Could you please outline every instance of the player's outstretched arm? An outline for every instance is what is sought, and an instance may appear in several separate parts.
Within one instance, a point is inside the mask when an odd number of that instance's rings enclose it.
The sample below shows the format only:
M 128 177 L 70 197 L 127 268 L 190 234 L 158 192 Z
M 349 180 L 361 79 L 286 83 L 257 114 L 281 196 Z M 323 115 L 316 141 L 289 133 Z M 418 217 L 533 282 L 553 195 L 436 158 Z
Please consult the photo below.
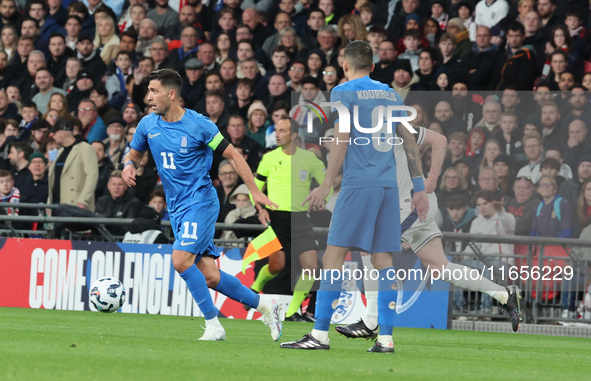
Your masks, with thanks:
M 124 168 L 122 172 L 122 179 L 126 182 L 128 186 L 135 186 L 136 184 L 135 179 L 136 181 L 136 169 L 140 164 L 145 152 L 145 151 L 142 152 L 134 150 L 135 149 L 131 148 L 129 153 L 125 156 L 124 163 L 125 163 Z
M 424 128 L 425 135 L 423 144 L 431 147 L 432 151 L 432 157 L 431 166 L 429 171 L 429 175 L 425 181 L 425 191 L 429 194 L 433 193 L 436 188 L 438 179 L 444 162 L 447 146 L 447 138 L 443 135 L 431 130 Z
M 427 195 L 424 188 L 422 163 L 419 148 L 413 135 L 402 123 L 398 123 L 396 133 L 399 138 L 403 139 L 403 145 L 406 154 L 409 170 L 412 178 L 415 191 L 411 203 L 411 210 L 416 209 L 420 222 L 425 222 L 429 208 L 429 203 Z
M 325 207 L 326 201 L 325 201 L 329 194 L 337 176 L 342 167 L 347 150 L 350 133 L 339 132 L 339 123 L 335 123 L 334 126 L 335 135 L 331 146 L 329 160 L 325 176 L 321 186 L 313 190 L 303 202 L 302 206 L 308 203 L 308 210 L 321 210 Z M 336 143 L 341 142 L 341 144 Z
M 229 160 L 236 170 L 248 188 L 255 202 L 255 206 L 260 213 L 261 208 L 261 204 L 269 207 L 273 210 L 279 207 L 279 206 L 270 200 L 267 196 L 262 193 L 255 183 L 254 178 L 249 166 L 241 155 L 237 152 L 232 144 L 229 144 L 223 152 L 223 157 Z

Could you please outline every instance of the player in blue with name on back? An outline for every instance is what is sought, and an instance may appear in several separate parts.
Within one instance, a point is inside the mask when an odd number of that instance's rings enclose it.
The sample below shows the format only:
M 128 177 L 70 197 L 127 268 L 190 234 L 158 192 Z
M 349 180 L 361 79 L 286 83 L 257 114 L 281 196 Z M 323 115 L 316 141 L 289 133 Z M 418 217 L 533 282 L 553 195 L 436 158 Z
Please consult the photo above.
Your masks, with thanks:
M 223 138 L 216 125 L 208 118 L 192 110 L 182 108 L 179 104 L 182 80 L 178 73 L 170 69 L 162 69 L 150 73 L 148 89 L 148 101 L 154 112 L 143 118 L 139 123 L 130 146 L 131 150 L 125 158 L 123 178 L 130 187 L 135 185 L 136 171 L 146 150 L 150 149 L 155 160 L 166 196 L 170 219 L 175 237 L 172 256 L 173 267 L 186 282 L 189 290 L 205 317 L 206 331 L 199 340 L 221 341 L 226 339 L 225 331 L 220 323 L 208 288 L 212 288 L 232 299 L 256 309 L 263 315 L 263 321 L 270 329 L 273 340 L 277 341 L 282 334 L 282 325 L 279 318 L 279 305 L 276 299 L 263 299 L 245 286 L 235 277 L 218 269 L 215 260 L 220 255 L 213 241 L 216 221 L 220 207 L 217 195 L 209 175 L 214 151 L 231 161 L 249 189 L 258 209 L 263 205 L 273 208 L 279 207 L 268 199 L 256 186 L 249 166 L 229 142 Z
M 392 253 L 400 250 L 401 235 L 399 197 L 396 176 L 396 161 L 393 152 L 395 142 L 393 131 L 387 131 L 388 123 L 380 123 L 377 106 L 402 106 L 403 102 L 399 95 L 386 85 L 369 78 L 369 73 L 374 69 L 372 48 L 366 41 L 354 41 L 348 44 L 344 52 L 343 70 L 348 81 L 334 88 L 331 93 L 331 102 L 342 104 L 335 108 L 351 110 L 348 121 L 336 119 L 330 157 L 324 180 L 321 186 L 312 191 L 304 203 L 308 202 L 311 209 L 324 209 L 326 198 L 341 167 L 343 171 L 341 190 L 336 203 L 329 231 L 326 251 L 323 257 L 323 274 L 316 302 L 316 320 L 313 331 L 298 341 L 282 343 L 281 348 L 300 349 L 329 349 L 328 331 L 332 314 L 339 298 L 343 281 L 341 272 L 345 257 L 350 248 L 372 253 L 372 263 L 380 274 L 378 294 L 378 323 L 380 331 L 376 343 L 369 352 L 394 352 L 392 334 L 394 322 L 396 295 L 395 289 L 396 281 L 387 276 L 393 269 Z M 430 207 L 424 187 L 421 158 L 417 144 L 411 133 L 402 123 L 397 123 L 395 132 L 403 141 L 415 192 L 411 202 L 412 210 L 416 208 L 419 219 L 424 222 Z M 400 116 L 399 120 L 408 120 L 407 111 L 395 111 L 393 116 Z M 346 129 L 339 126 L 355 125 L 355 117 L 360 127 Z M 369 132 L 374 126 L 379 129 Z

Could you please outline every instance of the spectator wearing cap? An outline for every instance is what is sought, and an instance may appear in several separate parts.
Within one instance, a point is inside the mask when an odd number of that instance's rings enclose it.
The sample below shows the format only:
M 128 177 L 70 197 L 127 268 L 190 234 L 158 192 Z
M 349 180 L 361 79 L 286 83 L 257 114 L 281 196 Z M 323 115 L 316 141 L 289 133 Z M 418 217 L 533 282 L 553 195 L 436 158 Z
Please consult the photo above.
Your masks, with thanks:
M 134 196 L 133 190 L 128 189 L 128 184 L 122 179 L 121 170 L 116 170 L 111 173 L 107 186 L 108 193 L 102 196 L 97 200 L 95 212 L 102 216 L 110 218 L 136 218 L 143 204 Z M 128 230 L 123 226 L 114 225 L 107 228 L 112 234 L 123 235 Z
M 513 161 L 511 157 L 505 153 L 501 153 L 494 159 L 493 168 L 498 176 L 500 181 L 499 186 L 507 196 L 514 197 L 513 184 L 515 180 L 515 174 L 512 169 L 513 165 Z
M 432 13 L 431 18 L 437 20 L 441 29 L 441 30 L 445 30 L 449 19 L 449 16 L 447 12 L 448 8 L 448 4 L 447 1 L 441 0 L 431 0 L 430 4 L 430 8 Z
M 82 99 L 90 97 L 94 84 L 94 80 L 92 74 L 88 70 L 84 69 L 78 72 L 77 79 L 74 87 L 67 96 L 67 100 L 71 111 L 73 111 L 77 113 L 79 104 Z
M 532 89 L 536 78 L 538 75 L 538 68 L 536 60 L 536 52 L 532 50 L 531 46 L 524 46 L 523 42 L 525 38 L 525 29 L 522 23 L 515 23 L 508 26 L 506 36 L 508 45 L 506 51 L 499 54 L 494 77 L 497 91 L 502 90 L 510 86 L 517 91 L 528 91 Z
M 169 56 L 169 64 L 182 75 L 188 61 L 192 58 L 196 58 L 199 47 L 198 46 L 198 31 L 192 26 L 186 26 L 182 31 L 180 36 L 182 44 L 179 48 L 171 50 Z
M 248 136 L 252 138 L 256 141 L 263 147 L 266 145 L 266 134 L 267 118 L 268 114 L 265 107 L 261 101 L 254 101 L 250 106 L 247 113 L 248 127 Z
M 73 133 L 74 125 L 70 120 L 59 118 L 52 130 L 54 140 L 60 147 L 55 162 L 50 166 L 48 177 L 49 187 L 47 203 L 52 204 L 67 204 L 94 211 L 95 200 L 94 195 L 98 178 L 98 166 L 95 150 L 79 135 L 74 137 Z
M 472 48 L 472 44 L 470 40 L 469 32 L 466 28 L 462 19 L 458 17 L 456 17 L 449 20 L 447 26 L 447 33 L 450 33 L 454 35 L 456 39 L 456 48 L 454 53 L 460 60 L 464 60 L 466 56 L 470 53 Z
M 107 157 L 106 152 L 106 145 L 101 141 L 96 141 L 90 144 L 94 149 L 96 153 L 98 165 L 98 177 L 97 184 L 95 190 L 95 199 L 98 200 L 99 198 L 107 193 L 107 184 L 109 180 L 111 172 L 115 171 L 115 166 L 113 162 Z
M 37 106 L 38 111 L 42 114 L 45 114 L 51 95 L 58 93 L 64 95 L 64 96 L 68 94 L 63 90 L 54 86 L 54 78 L 48 68 L 42 68 L 38 69 L 35 75 L 35 84 L 40 91 L 31 99 Z
M 120 113 L 109 105 L 109 93 L 105 87 L 102 83 L 92 89 L 89 98 L 94 102 L 97 107 L 98 114 L 104 122 L 113 118 L 120 118 Z
M 577 173 L 573 175 L 573 178 L 568 180 L 564 181 L 560 187 L 558 193 L 560 195 L 570 202 L 574 207 L 577 203 L 577 200 L 581 192 L 583 183 L 587 180 L 591 178 L 591 155 L 586 154 L 582 156 L 579 160 L 578 164 Z
M 97 140 L 105 140 L 108 136 L 106 131 L 106 127 L 103 120 L 98 115 L 97 108 L 94 102 L 89 98 L 84 98 L 80 103 L 78 107 L 78 118 L 81 120 L 82 128 L 80 132 L 86 140 L 90 143 Z
M 48 133 L 51 128 L 51 124 L 47 120 L 39 118 L 32 123 L 30 131 L 31 131 L 31 139 L 28 144 L 35 152 L 39 152 L 41 149 L 41 145 L 48 135 Z
M 94 83 L 101 81 L 106 71 L 106 66 L 102 59 L 96 50 L 94 50 L 93 38 L 90 34 L 82 33 L 78 36 L 78 41 L 76 46 L 77 50 L 77 56 L 82 62 L 83 69 L 85 69 L 92 77 Z
M 55 86 L 61 89 L 66 79 L 66 72 L 65 72 L 67 60 L 70 57 L 74 56 L 74 52 L 66 46 L 65 38 L 63 34 L 57 32 L 53 32 L 49 39 L 49 48 L 50 54 L 46 61 L 47 61 L 47 67 L 54 78 L 54 86 Z
M 482 0 L 475 6 L 475 21 L 477 25 L 482 25 L 491 28 L 496 25 L 505 18 L 509 11 L 509 5 L 506 0 Z
M 540 173 L 540 164 L 543 159 L 542 155 L 543 149 L 543 139 L 538 133 L 525 135 L 522 140 L 526 156 L 527 156 L 529 163 L 520 169 L 517 174 L 517 177 L 525 177 L 531 179 L 532 183 L 537 183 L 541 174 Z
M 419 83 L 419 76 L 412 71 L 412 67 L 410 61 L 405 59 L 397 59 L 394 63 L 393 80 L 391 83 L 391 87 L 398 93 L 403 100 L 405 100 L 410 90 L 413 85 Z
M 42 152 L 34 152 L 29 156 L 28 167 L 28 172 L 25 178 L 20 183 L 21 188 L 19 188 L 21 200 L 22 202 L 39 203 L 46 203 L 48 196 L 48 186 L 47 167 L 48 161 Z
M 11 166 L 11 172 L 13 176 L 15 182 L 15 186 L 20 184 L 27 176 L 29 173 L 28 167 L 29 159 L 30 155 L 33 153 L 33 149 L 25 142 L 13 142 L 9 150 L 8 158 L 10 162 Z
M 125 107 L 122 112 L 122 117 L 126 124 L 127 125 L 137 124 L 139 121 L 142 114 L 140 107 L 135 104 L 131 103 L 128 103 Z
M 183 77 L 183 86 L 181 92 L 182 97 L 185 102 L 185 106 L 194 109 L 196 105 L 203 96 L 205 91 L 203 74 L 204 72 L 204 65 L 202 61 L 196 57 L 192 57 L 184 62 L 185 74 Z
M 107 120 L 107 130 L 108 138 L 104 140 L 106 156 L 110 159 L 112 163 L 120 163 L 122 154 L 124 152 L 126 144 L 126 140 L 124 138 L 124 133 L 126 122 L 119 117 L 114 117 Z

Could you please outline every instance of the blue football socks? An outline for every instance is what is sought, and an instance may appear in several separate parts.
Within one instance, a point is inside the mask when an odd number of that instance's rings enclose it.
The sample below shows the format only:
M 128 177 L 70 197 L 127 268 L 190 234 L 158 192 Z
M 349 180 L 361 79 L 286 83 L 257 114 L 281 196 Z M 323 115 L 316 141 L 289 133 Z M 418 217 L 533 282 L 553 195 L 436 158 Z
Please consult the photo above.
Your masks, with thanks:
M 204 276 L 200 270 L 194 265 L 192 265 L 185 271 L 179 274 L 185 281 L 191 294 L 198 305 L 206 320 L 209 320 L 217 317 L 217 314 Z
M 321 331 L 328 331 L 332 314 L 334 310 L 333 306 L 333 302 L 339 299 L 342 287 L 343 280 L 342 279 L 342 275 L 340 271 L 333 271 L 335 272 L 329 271 L 323 271 L 323 276 L 321 280 L 320 287 L 317 293 L 316 309 L 314 329 Z M 334 278 L 330 279 L 332 275 Z
M 396 311 L 395 309 L 397 298 L 397 291 L 396 287 L 392 287 L 396 284 L 396 279 L 388 279 L 388 271 L 390 271 L 390 278 L 394 272 L 394 267 L 390 267 L 379 270 L 378 309 L 378 324 L 380 328 L 379 335 L 392 335 Z
M 249 306 L 256 309 L 259 306 L 260 296 L 245 286 L 235 277 L 220 270 L 220 279 L 218 285 L 213 289 L 219 292 L 238 302 Z

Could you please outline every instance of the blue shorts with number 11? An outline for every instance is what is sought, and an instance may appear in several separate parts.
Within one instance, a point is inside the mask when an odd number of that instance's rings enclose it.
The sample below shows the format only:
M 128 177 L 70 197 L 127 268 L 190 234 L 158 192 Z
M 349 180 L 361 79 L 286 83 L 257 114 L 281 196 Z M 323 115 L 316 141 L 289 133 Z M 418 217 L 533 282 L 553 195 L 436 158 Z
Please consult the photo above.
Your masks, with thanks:
M 217 257 L 220 255 L 216 247 L 213 242 L 215 231 L 215 225 L 220 209 L 219 200 L 216 198 L 191 205 L 169 216 L 175 239 L 173 246 L 173 250 L 180 250 L 189 252 L 197 255 L 196 262 L 198 262 L 203 255 L 207 255 Z

